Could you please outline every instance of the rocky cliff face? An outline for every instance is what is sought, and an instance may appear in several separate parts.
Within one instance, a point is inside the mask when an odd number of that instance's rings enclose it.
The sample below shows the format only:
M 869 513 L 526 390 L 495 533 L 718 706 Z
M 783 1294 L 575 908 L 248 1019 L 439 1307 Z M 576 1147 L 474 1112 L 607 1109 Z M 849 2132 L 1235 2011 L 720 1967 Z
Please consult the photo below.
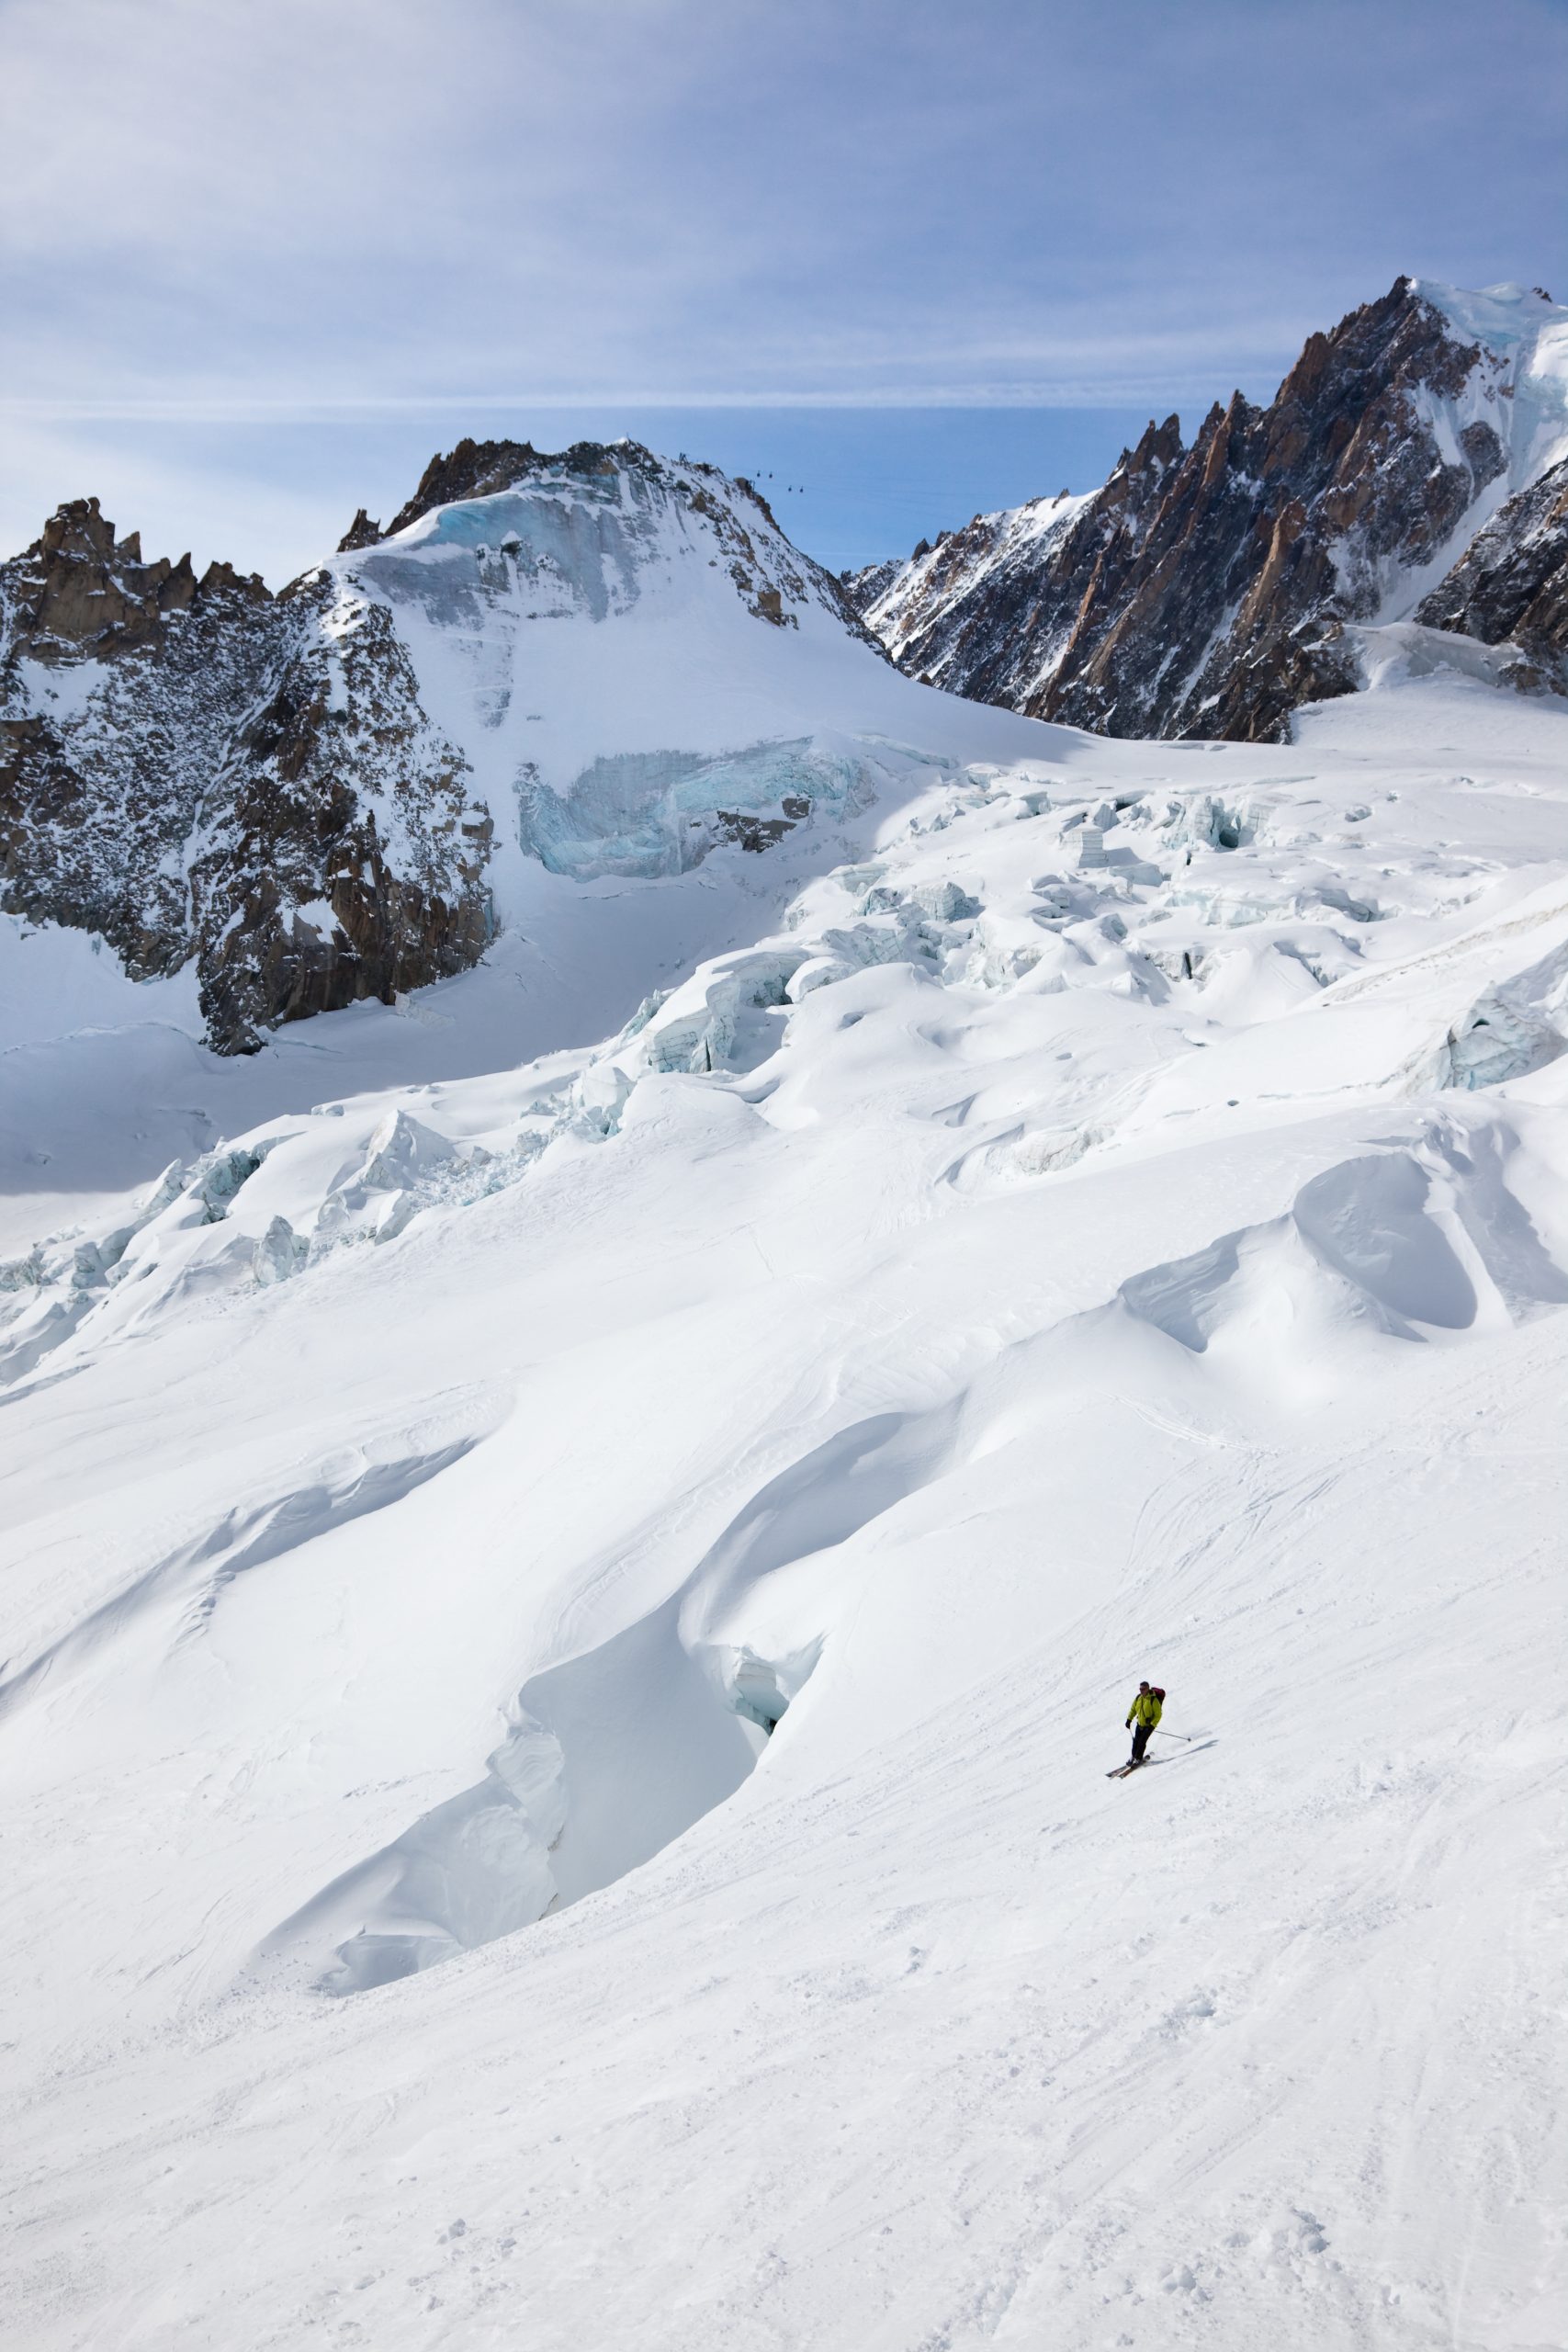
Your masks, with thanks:
M 198 582 L 188 561 L 143 563 L 137 534 L 118 541 L 93 499 L 62 505 L 32 548 L 0 569 L 0 895 L 10 910 L 94 930 L 109 941 L 136 978 L 175 967 L 189 952 L 190 930 L 183 852 L 209 782 L 224 760 L 234 714 L 257 690 L 281 643 L 278 608 L 263 583 L 214 564 Z
M 492 827 L 487 810 L 469 806 L 468 763 L 423 713 L 412 664 L 385 607 L 344 607 L 331 575 L 315 575 L 287 594 L 288 647 L 254 705 L 241 719 L 189 846 L 190 917 L 210 1035 L 234 1049 L 255 1045 L 265 1028 L 374 995 L 383 1001 L 477 962 L 492 930 L 485 872 Z
M 519 673 L 531 701 L 549 698 L 522 623 L 601 622 L 698 574 L 763 633 L 795 631 L 807 610 L 884 654 L 835 583 L 786 544 L 760 496 L 705 467 L 668 468 L 636 445 L 583 445 L 553 458 L 523 444 L 464 442 L 430 464 L 414 495 L 385 531 L 360 510 L 335 557 L 277 595 L 217 564 L 197 581 L 188 561 L 144 563 L 136 535 L 118 540 L 92 499 L 61 508 L 32 548 L 0 570 L 0 903 L 11 912 L 100 933 L 136 978 L 175 969 L 194 956 L 211 1039 L 222 1051 L 251 1050 L 276 1023 L 411 989 L 471 966 L 494 933 L 492 799 L 540 816 L 539 856 L 567 823 L 535 757 L 501 756 L 513 737 L 533 750 L 543 712 L 512 707 Z M 688 859 L 728 838 L 760 847 L 809 812 L 801 763 L 761 761 L 768 789 L 746 806 L 747 776 L 722 763 L 682 843 Z
M 1447 577 L 1416 608 L 1415 618 L 1425 625 L 1471 636 L 1488 645 L 1514 642 L 1524 653 L 1551 662 L 1568 654 L 1568 459 L 1564 459 L 1512 498 L 1479 534 Z
M 198 582 L 187 560 L 144 564 L 136 535 L 119 541 L 91 499 L 61 508 L 34 547 L 0 571 L 5 635 L 0 681 L 0 853 L 6 910 L 100 933 L 136 978 L 175 969 L 196 954 L 211 1038 L 224 1050 L 249 1050 L 274 1023 L 432 979 L 475 959 L 489 933 L 481 876 L 489 826 L 482 816 L 465 819 L 464 761 L 429 728 L 404 654 L 379 608 L 344 612 L 324 573 L 272 597 L 262 582 L 213 564 Z
M 1355 628 L 1410 616 L 1435 572 L 1439 581 L 1541 456 L 1541 380 L 1558 387 L 1557 438 L 1562 445 L 1560 352 L 1568 316 L 1538 293 L 1503 288 L 1471 302 L 1402 278 L 1383 299 L 1349 314 L 1331 334 L 1313 336 L 1269 408 L 1235 397 L 1209 413 L 1189 447 L 1174 417 L 1151 427 L 1099 492 L 982 518 L 913 556 L 894 578 L 866 575 L 845 584 L 903 668 L 948 689 L 1113 735 L 1280 740 L 1300 703 L 1352 691 L 1359 681 Z M 1557 509 L 1551 500 L 1497 516 L 1524 607 L 1544 593 Z M 1470 583 L 1434 592 L 1420 613 L 1438 627 L 1467 628 L 1462 613 L 1513 611 L 1511 587 L 1482 592 L 1479 571 Z

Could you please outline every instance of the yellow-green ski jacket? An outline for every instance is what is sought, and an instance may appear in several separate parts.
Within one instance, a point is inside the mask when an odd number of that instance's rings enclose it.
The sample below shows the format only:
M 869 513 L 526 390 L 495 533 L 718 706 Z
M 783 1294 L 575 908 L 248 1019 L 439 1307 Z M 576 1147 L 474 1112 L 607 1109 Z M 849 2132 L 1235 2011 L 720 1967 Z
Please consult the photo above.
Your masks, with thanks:
M 1151 1692 L 1135 1695 L 1127 1719 L 1129 1725 L 1135 1724 L 1145 1724 L 1152 1728 L 1159 1723 L 1162 1713 L 1161 1702 Z

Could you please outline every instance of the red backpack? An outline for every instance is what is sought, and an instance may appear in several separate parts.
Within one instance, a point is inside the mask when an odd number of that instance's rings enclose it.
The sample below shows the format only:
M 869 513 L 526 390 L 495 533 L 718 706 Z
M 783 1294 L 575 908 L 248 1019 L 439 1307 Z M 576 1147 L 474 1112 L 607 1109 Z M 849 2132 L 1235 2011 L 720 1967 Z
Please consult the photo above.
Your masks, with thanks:
M 1151 1695 L 1163 1706 L 1166 1696 L 1165 1690 L 1157 1686 L 1151 1686 Z

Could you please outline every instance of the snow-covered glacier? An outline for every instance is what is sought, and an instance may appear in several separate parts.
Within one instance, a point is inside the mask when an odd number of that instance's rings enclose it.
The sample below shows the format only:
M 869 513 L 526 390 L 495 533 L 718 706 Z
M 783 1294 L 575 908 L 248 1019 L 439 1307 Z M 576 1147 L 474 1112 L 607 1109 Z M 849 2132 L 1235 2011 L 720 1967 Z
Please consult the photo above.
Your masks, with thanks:
M 496 937 L 474 969 L 283 1027 L 243 1058 L 209 1051 L 188 969 L 135 983 L 80 930 L 7 917 L 0 1351 L 6 1618 L 0 1725 L 7 1827 L 6 2307 L 28 2347 L 482 2347 L 953 2346 L 1532 2347 L 1562 2340 L 1568 2286 L 1552 2201 L 1564 2158 L 1555 1803 L 1568 1271 L 1568 704 L 1407 650 L 1278 744 L 1111 741 L 954 700 L 901 677 L 775 554 L 715 595 L 716 548 L 624 491 L 544 482 L 522 516 L 502 494 L 457 501 L 327 567 L 342 625 L 376 602 L 495 822 Z M 1111 1781 L 1139 1678 L 1168 1692 L 1156 1763 Z

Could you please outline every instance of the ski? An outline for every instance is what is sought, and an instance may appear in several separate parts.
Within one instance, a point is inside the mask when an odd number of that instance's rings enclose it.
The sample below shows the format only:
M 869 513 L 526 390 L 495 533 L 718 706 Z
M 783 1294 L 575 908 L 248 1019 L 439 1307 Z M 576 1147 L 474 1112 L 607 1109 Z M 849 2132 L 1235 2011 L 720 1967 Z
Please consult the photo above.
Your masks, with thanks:
M 1133 1771 L 1140 1768 L 1145 1759 L 1131 1760 L 1120 1767 L 1114 1768 L 1107 1773 L 1106 1777 L 1126 1777 Z

